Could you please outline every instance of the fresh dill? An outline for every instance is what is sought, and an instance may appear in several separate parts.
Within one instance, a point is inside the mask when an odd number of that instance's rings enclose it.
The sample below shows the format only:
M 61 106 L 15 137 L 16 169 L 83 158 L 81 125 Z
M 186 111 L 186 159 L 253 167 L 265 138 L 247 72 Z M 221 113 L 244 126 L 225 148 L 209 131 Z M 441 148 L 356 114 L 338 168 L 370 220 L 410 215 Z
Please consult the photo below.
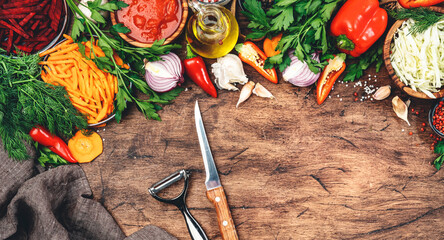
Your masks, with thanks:
M 37 54 L 31 55 L 22 55 L 15 57 L 6 56 L 4 50 L 0 49 L 0 137 L 5 150 L 8 152 L 9 157 L 18 160 L 28 159 L 29 155 L 25 143 L 30 143 L 31 139 L 28 134 L 31 128 L 37 125 L 41 125 L 47 128 L 53 133 L 63 138 L 68 138 L 72 136 L 74 128 L 83 129 L 87 128 L 87 120 L 73 106 L 64 87 L 51 85 L 44 82 L 39 79 L 41 69 L 39 65 L 40 59 Z
M 398 20 L 406 19 L 410 18 L 414 20 L 415 22 L 410 31 L 411 34 L 421 33 L 427 30 L 431 26 L 440 20 L 444 18 L 444 14 L 430 10 L 430 9 L 422 7 L 417 8 L 412 8 L 408 9 L 402 8 L 395 11 L 390 11 L 389 14 L 393 17 Z

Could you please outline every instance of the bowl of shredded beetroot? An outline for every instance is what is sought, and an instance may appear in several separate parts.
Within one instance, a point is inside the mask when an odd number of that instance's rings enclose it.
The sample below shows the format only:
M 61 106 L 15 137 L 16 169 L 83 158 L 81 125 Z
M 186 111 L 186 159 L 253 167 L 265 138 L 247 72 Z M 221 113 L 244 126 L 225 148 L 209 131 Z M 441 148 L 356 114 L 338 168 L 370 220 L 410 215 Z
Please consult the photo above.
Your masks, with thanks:
M 67 28 L 69 18 L 67 5 L 64 0 L 45 0 L 41 1 L 31 0 L 20 0 L 16 1 L 10 0 L 5 0 L 0 6 L 0 47 L 6 50 L 8 54 L 15 54 L 19 51 L 28 54 L 37 53 L 51 48 L 61 37 L 64 32 Z

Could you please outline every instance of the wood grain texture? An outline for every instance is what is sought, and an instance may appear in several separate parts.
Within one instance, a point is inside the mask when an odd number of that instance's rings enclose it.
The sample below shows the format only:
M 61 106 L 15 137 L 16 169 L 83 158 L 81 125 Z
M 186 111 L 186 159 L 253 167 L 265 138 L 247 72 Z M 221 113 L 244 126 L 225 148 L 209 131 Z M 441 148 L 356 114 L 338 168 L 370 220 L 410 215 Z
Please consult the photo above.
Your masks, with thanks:
M 243 64 L 248 78 L 263 85 L 272 92 L 276 100 L 264 99 L 253 95 L 236 110 L 235 106 L 240 93 L 218 90 L 218 98 L 210 97 L 187 77 L 184 85 L 187 89 L 170 105 L 165 106 L 160 113 L 162 121 L 147 121 L 131 103 L 120 124 L 112 121 L 98 132 L 104 138 L 104 153 L 91 163 L 81 165 L 85 171 L 96 199 L 109 210 L 123 230 L 128 235 L 150 224 L 160 226 L 181 240 L 190 239 L 184 220 L 176 207 L 158 202 L 148 194 L 148 187 L 176 170 L 184 168 L 192 170 L 187 197 L 187 205 L 210 239 L 221 240 L 215 208 L 206 198 L 205 173 L 193 117 L 194 102 L 198 99 L 211 149 L 227 196 L 239 239 L 269 240 L 310 239 L 442 239 L 444 230 L 444 170 L 438 171 L 429 164 L 438 156 L 430 150 L 430 127 L 421 125 L 427 122 L 427 113 L 433 101 L 413 98 L 409 110 L 410 127 L 392 111 L 391 99 L 398 94 L 404 101 L 410 97 L 396 87 L 384 67 L 378 74 L 373 67 L 365 72 L 364 76 L 354 83 L 337 83 L 323 105 L 317 105 L 313 88 L 298 88 L 279 79 L 279 84 L 273 84 L 265 79 L 251 67 Z M 359 99 L 365 95 L 364 84 L 377 86 L 392 85 L 392 95 L 383 101 L 354 101 L 356 91 Z M 215 60 L 205 60 L 212 80 L 211 65 Z M 183 60 L 185 53 L 184 48 L 176 52 Z M 183 35 L 176 41 L 185 46 Z
M 221 234 L 222 239 L 227 240 L 238 240 L 238 237 L 231 213 L 224 190 L 222 186 L 215 188 L 207 191 L 207 197 L 214 205 L 216 210 L 218 223 Z

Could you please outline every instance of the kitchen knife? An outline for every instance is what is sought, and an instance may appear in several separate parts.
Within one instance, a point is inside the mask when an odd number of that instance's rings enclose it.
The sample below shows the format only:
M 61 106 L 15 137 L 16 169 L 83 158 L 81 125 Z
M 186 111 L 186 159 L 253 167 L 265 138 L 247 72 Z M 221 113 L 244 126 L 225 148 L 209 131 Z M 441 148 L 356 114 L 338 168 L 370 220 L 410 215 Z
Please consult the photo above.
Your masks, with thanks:
M 238 238 L 234 223 L 231 214 L 224 190 L 221 184 L 217 171 L 215 163 L 212 156 L 210 147 L 208 142 L 203 123 L 198 103 L 196 100 L 195 109 L 195 118 L 196 128 L 201 150 L 205 167 L 206 177 L 205 183 L 207 190 L 207 198 L 214 204 L 217 213 L 218 223 L 223 240 L 237 240 Z

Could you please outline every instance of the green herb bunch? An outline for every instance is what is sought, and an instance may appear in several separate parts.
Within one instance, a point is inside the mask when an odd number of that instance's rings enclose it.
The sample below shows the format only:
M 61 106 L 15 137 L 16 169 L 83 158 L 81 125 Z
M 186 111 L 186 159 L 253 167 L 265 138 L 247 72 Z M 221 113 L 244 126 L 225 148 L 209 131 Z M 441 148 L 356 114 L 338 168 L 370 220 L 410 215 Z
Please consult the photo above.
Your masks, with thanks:
M 45 126 L 50 132 L 67 139 L 73 135 L 73 128 L 84 129 L 87 127 L 87 119 L 74 108 L 69 99 L 64 87 L 56 86 L 48 84 L 38 79 L 40 75 L 41 70 L 38 64 L 41 61 L 37 54 L 31 55 L 22 55 L 15 57 L 5 56 L 6 52 L 0 48 L 0 136 L 4 147 L 11 158 L 18 160 L 28 159 L 29 157 L 25 144 L 25 142 L 31 143 L 31 139 L 28 134 L 32 127 L 36 125 Z
M 105 52 L 105 57 L 97 57 L 93 51 L 90 53 L 94 55 L 93 60 L 100 69 L 108 71 L 117 76 L 119 89 L 116 96 L 115 107 L 116 121 L 120 122 L 124 110 L 127 106 L 127 102 L 134 102 L 147 119 L 153 119 L 160 120 L 157 111 L 163 108 L 158 104 L 169 104 L 183 89 L 177 88 L 163 94 L 159 94 L 150 89 L 143 77 L 145 71 L 143 65 L 143 59 L 150 61 L 156 61 L 161 60 L 160 55 L 168 54 L 171 50 L 182 47 L 178 44 L 168 45 L 162 45 L 165 40 L 155 41 L 151 48 L 138 48 L 129 46 L 125 41 L 118 36 L 118 33 L 128 33 L 130 30 L 121 24 L 113 25 L 109 30 L 105 30 L 106 26 L 106 20 L 100 15 L 99 11 L 114 11 L 129 6 L 121 1 L 113 0 L 105 4 L 101 5 L 101 0 L 96 0 L 89 2 L 85 5 L 91 12 L 91 18 L 98 23 L 95 23 L 87 17 L 77 6 L 75 0 L 67 0 L 67 3 L 74 15 L 78 14 L 80 18 L 75 17 L 72 30 L 71 36 L 79 45 L 80 51 L 88 60 L 93 56 L 85 56 L 85 47 L 79 43 L 86 40 L 86 33 L 92 44 L 95 35 L 98 46 Z M 113 57 L 114 52 L 120 56 L 125 62 L 131 66 L 130 70 L 117 65 Z M 137 89 L 148 96 L 147 100 L 137 98 L 130 87 L 130 82 Z M 113 37 L 109 36 L 113 33 Z
M 421 33 L 428 29 L 431 26 L 440 20 L 444 18 L 444 14 L 430 10 L 430 9 L 422 7 L 415 8 L 405 9 L 405 8 L 389 11 L 389 14 L 396 19 L 399 20 L 411 18 L 416 22 L 411 29 L 411 34 Z
M 444 141 L 442 140 L 435 145 L 434 150 L 435 153 L 440 154 L 440 156 L 436 158 L 432 164 L 434 165 L 437 170 L 441 170 L 440 169 L 444 162 Z
M 320 63 L 312 59 L 312 54 L 316 52 L 321 52 L 325 56 L 329 51 L 329 46 L 327 30 L 327 24 L 331 18 L 334 11 L 343 0 L 312 0 L 308 1 L 292 0 L 276 0 L 271 9 L 265 13 L 262 8 L 261 3 L 256 0 L 245 0 L 244 7 L 247 11 L 241 12 L 250 19 L 249 27 L 254 31 L 246 37 L 249 38 L 271 37 L 283 32 L 283 37 L 276 48 L 281 51 L 281 53 L 266 60 L 266 67 L 269 68 L 277 64 L 282 72 L 291 62 L 288 52 L 294 49 L 294 55 L 299 59 L 307 63 L 312 72 L 317 73 L 328 63 L 325 61 Z
M 261 3 L 257 0 L 245 0 L 244 8 L 248 10 L 242 12 L 250 21 L 248 26 L 253 32 L 246 37 L 252 39 L 264 37 L 272 37 L 283 32 L 283 37 L 276 48 L 281 51 L 281 53 L 266 60 L 265 68 L 270 68 L 277 65 L 282 72 L 291 62 L 287 52 L 294 50 L 294 55 L 302 61 L 306 62 L 312 72 L 317 73 L 327 64 L 327 59 L 331 59 L 338 50 L 334 45 L 335 41 L 327 32 L 330 23 L 333 15 L 345 1 L 343 0 L 311 0 L 307 1 L 297 0 L 275 0 L 271 9 L 266 12 L 262 9 Z M 348 57 L 355 60 L 354 64 L 347 65 L 344 81 L 353 81 L 360 78 L 363 74 L 363 71 L 369 68 L 372 64 L 376 62 L 376 71 L 378 72 L 383 62 L 382 55 L 383 42 L 378 40 L 368 51 L 357 58 Z M 312 54 L 316 52 L 321 54 L 321 62 L 319 63 L 311 58 Z

